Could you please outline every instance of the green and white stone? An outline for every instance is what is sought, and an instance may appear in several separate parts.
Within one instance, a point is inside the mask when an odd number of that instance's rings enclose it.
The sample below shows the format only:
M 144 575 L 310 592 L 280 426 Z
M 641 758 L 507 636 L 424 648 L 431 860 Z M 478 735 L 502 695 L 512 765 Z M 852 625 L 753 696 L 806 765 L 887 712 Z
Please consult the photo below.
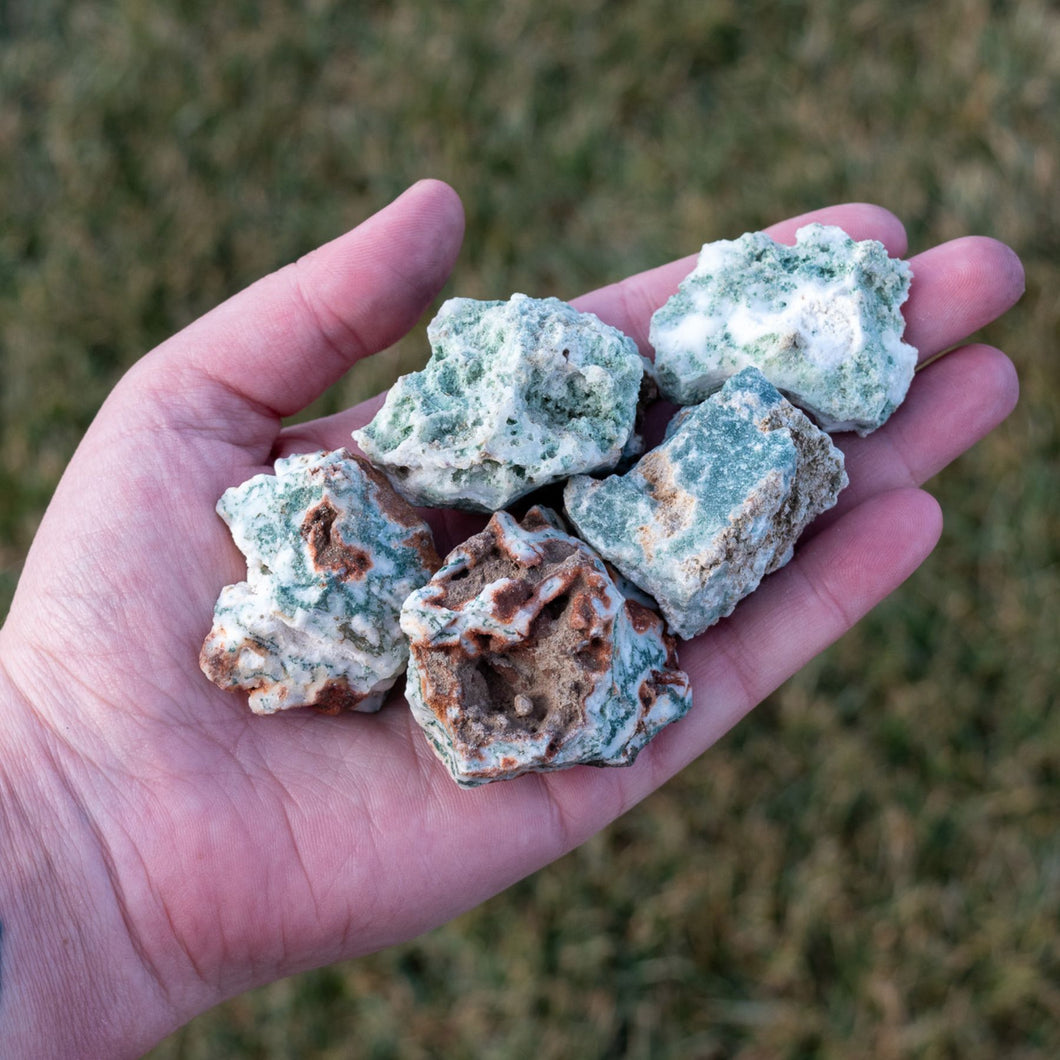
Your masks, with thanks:
M 406 596 L 427 582 L 439 563 L 429 529 L 375 468 L 344 450 L 292 456 L 275 462 L 275 474 L 262 474 L 226 491 L 216 507 L 247 560 L 247 580 L 224 587 L 216 604 L 213 626 L 203 645 L 200 660 L 205 675 L 224 689 L 248 691 L 251 710 L 260 715 L 307 705 L 329 713 L 345 709 L 374 711 L 407 664 L 408 647 L 399 625 L 399 610 Z
M 676 416 L 664 443 L 644 456 L 628 473 L 597 480 L 584 475 L 571 478 L 563 494 L 567 512 L 579 535 L 628 578 L 655 599 L 675 634 L 690 639 L 733 611 L 737 602 L 756 588 L 764 576 L 790 561 L 796 539 L 815 516 L 832 506 L 847 482 L 841 451 L 753 367 L 730 378 L 716 395 Z
M 460 785 L 472 786 L 533 771 L 551 771 L 579 764 L 626 766 L 661 728 L 684 715 L 692 700 L 687 676 L 677 668 L 675 644 L 657 613 L 621 595 L 604 563 L 584 543 L 564 532 L 554 512 L 535 506 L 520 523 L 504 511 L 494 514 L 485 530 L 454 550 L 428 585 L 413 593 L 402 608 L 401 625 L 412 645 L 405 696 L 437 756 Z
M 883 244 L 872 240 L 856 242 L 838 228 L 816 224 L 799 229 L 795 247 L 780 245 L 761 232 L 703 245 L 696 267 L 675 293 L 653 316 L 650 331 L 660 389 L 665 397 L 679 404 L 699 403 L 742 368 L 755 366 L 796 405 L 810 413 L 824 430 L 853 430 L 864 436 L 884 423 L 905 397 L 916 365 L 918 351 L 902 339 L 905 324 L 900 309 L 908 295 L 912 271 L 906 262 L 889 257 Z
M 614 467 L 631 443 L 644 367 L 634 341 L 595 317 L 555 298 L 535 299 L 516 293 L 507 302 L 455 298 L 445 302 L 427 330 L 433 354 L 423 370 L 398 379 L 376 417 L 353 436 L 368 457 L 387 472 L 397 489 L 414 504 L 492 512 L 539 487 L 577 473 Z

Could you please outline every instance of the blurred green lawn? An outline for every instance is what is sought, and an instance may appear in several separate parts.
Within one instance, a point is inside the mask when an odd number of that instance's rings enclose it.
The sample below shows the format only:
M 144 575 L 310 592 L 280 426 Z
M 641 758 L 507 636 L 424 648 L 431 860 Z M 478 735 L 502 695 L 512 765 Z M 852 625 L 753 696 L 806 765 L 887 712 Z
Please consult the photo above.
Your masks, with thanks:
M 1046 0 L 868 0 L 483 2 L 292 0 L 3 0 L 0 18 L 0 613 L 5 612 L 25 550 L 59 473 L 109 387 L 140 353 L 253 279 L 347 228 L 423 175 L 449 179 L 467 205 L 468 238 L 447 293 L 503 298 L 513 291 L 564 297 L 832 200 L 873 200 L 905 219 L 913 251 L 971 231 L 999 237 L 1019 250 L 1029 273 L 1025 300 L 985 335 L 1017 359 L 1024 397 L 1011 421 L 932 483 L 948 517 L 940 549 L 906 586 L 681 777 L 584 848 L 458 921 L 401 948 L 273 985 L 206 1014 L 155 1050 L 157 1060 L 216 1057 L 1054 1057 L 1060 1055 L 1060 721 L 1056 711 L 1058 622 L 1058 180 L 1060 15 Z M 427 353 L 422 331 L 357 369 L 313 409 L 332 412 L 420 363 Z

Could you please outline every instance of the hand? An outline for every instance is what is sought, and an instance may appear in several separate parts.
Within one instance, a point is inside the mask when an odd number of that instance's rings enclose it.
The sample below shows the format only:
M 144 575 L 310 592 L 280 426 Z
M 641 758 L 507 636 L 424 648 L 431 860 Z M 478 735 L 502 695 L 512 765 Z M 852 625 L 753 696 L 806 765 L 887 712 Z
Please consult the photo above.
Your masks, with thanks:
M 576 846 L 699 755 L 758 702 L 902 582 L 930 552 L 941 529 L 938 507 L 918 486 L 999 423 L 1016 402 L 1016 375 L 1003 353 L 980 344 L 959 348 L 918 373 L 905 404 L 886 426 L 867 438 L 843 437 L 851 486 L 800 542 L 793 562 L 770 578 L 725 621 L 680 650 L 697 696 L 690 715 L 664 732 L 629 769 L 577 769 L 464 791 L 452 783 L 402 704 L 393 701 L 376 715 L 252 717 L 243 697 L 218 691 L 198 671 L 197 656 L 219 588 L 244 576 L 244 566 L 213 506 L 223 490 L 269 468 L 279 454 L 348 445 L 350 430 L 370 419 L 379 401 L 309 424 L 283 429 L 280 418 L 301 410 L 359 359 L 390 344 L 413 325 L 449 274 L 463 231 L 459 202 L 445 185 L 424 181 L 352 232 L 249 288 L 146 356 L 115 388 L 70 464 L 34 542 L 0 644 L 0 702 L 7 710 L 0 742 L 0 916 L 4 916 L 0 1018 L 10 1055 L 137 1055 L 195 1013 L 257 984 L 404 940 L 449 919 Z M 966 237 L 915 256 L 906 336 L 928 361 L 1007 309 L 1022 293 L 1022 269 L 1010 250 L 988 239 Z M 693 266 L 689 258 L 594 292 L 575 303 L 633 335 L 645 351 L 649 316 Z M 907 252 L 901 223 L 880 208 L 850 205 L 821 210 L 770 230 L 781 241 L 810 220 L 839 224 L 856 238 L 878 238 L 898 257 Z M 449 512 L 434 519 L 441 554 L 482 524 Z

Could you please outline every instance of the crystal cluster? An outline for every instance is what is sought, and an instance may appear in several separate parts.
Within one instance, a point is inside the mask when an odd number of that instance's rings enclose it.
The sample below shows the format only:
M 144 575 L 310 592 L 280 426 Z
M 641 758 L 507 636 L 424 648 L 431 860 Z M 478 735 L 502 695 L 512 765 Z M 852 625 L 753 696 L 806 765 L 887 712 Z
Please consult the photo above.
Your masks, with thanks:
M 578 473 L 612 468 L 630 448 L 645 365 L 633 341 L 621 332 L 555 298 L 535 299 L 517 293 L 509 301 L 482 301 L 458 297 L 445 302 L 427 330 L 433 353 L 424 369 L 397 380 L 376 418 L 353 436 L 370 459 L 388 472 L 397 489 L 414 504 L 491 512 L 544 485 Z
M 622 595 L 602 561 L 580 541 L 564 532 L 555 514 L 537 506 L 519 523 L 505 511 L 494 514 L 486 528 L 452 552 L 429 584 L 413 593 L 402 608 L 401 625 L 412 644 L 406 695 L 435 752 L 458 783 L 467 787 L 532 771 L 556 770 L 576 764 L 619 765 L 629 764 L 653 735 L 686 712 L 691 702 L 687 676 L 677 668 L 675 645 L 656 613 Z
M 268 714 L 286 708 L 309 706 L 331 713 L 346 709 L 374 711 L 407 664 L 408 646 L 399 626 L 400 606 L 408 595 L 426 582 L 439 565 L 430 531 L 378 470 L 344 450 L 294 456 L 276 461 L 274 475 L 261 474 L 223 493 L 217 508 L 247 560 L 247 580 L 224 587 L 216 604 L 213 626 L 202 647 L 200 664 L 207 676 L 222 688 L 246 690 L 255 713 Z
M 567 512 L 581 537 L 656 601 L 672 628 L 680 637 L 692 638 L 732 611 L 738 601 L 756 588 L 763 577 L 790 561 L 795 540 L 815 516 L 833 505 L 847 481 L 842 456 L 829 439 L 753 368 L 746 369 L 727 381 L 716 395 L 676 417 L 663 444 L 645 455 L 628 473 L 599 480 L 580 475 L 569 480 L 563 496 Z
M 676 294 L 653 315 L 650 331 L 660 388 L 664 396 L 679 404 L 697 403 L 719 388 L 726 379 L 747 366 L 757 366 L 772 383 L 828 431 L 854 430 L 863 436 L 883 424 L 905 396 L 916 366 L 917 350 L 902 340 L 904 322 L 900 309 L 908 294 L 911 272 L 907 263 L 890 257 L 881 243 L 870 240 L 856 242 L 835 226 L 810 225 L 799 229 L 795 247 L 782 246 L 760 232 L 704 245 L 694 270 L 681 284 Z
M 790 561 L 797 538 L 848 484 L 842 455 L 824 431 L 873 431 L 894 411 L 910 384 L 917 352 L 901 339 L 911 269 L 873 241 L 856 242 L 836 228 L 812 225 L 799 230 L 795 247 L 780 246 L 762 232 L 704 246 L 695 269 L 651 321 L 654 367 L 621 332 L 555 298 L 450 299 L 427 328 L 433 354 L 423 370 L 398 380 L 374 420 L 353 436 L 376 468 L 344 451 L 293 457 L 225 494 L 218 506 L 248 562 L 247 581 L 223 589 L 201 657 L 204 672 L 221 687 L 245 689 L 260 714 L 293 706 L 374 710 L 407 663 L 407 696 L 413 715 L 452 777 L 463 787 L 581 764 L 627 765 L 656 733 L 690 709 L 689 678 L 678 668 L 674 637 L 692 638 L 724 617 L 771 572 Z M 439 569 L 429 531 L 406 503 L 493 513 L 485 529 L 454 550 Z M 660 446 L 644 455 L 638 419 L 658 391 L 682 406 Z M 503 508 L 540 487 L 566 480 L 563 499 L 577 538 L 550 509 L 535 506 L 520 520 Z

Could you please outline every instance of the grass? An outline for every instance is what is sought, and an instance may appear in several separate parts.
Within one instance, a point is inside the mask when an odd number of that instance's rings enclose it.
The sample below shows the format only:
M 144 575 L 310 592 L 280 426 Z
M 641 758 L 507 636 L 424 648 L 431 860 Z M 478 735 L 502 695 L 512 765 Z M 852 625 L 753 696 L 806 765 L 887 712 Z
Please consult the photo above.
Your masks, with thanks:
M 157 1047 L 154 1058 L 405 1057 L 1048 1057 L 1060 1054 L 1060 846 L 1056 840 L 1060 769 L 1056 668 L 1060 475 L 1056 214 L 1060 18 L 1046 1 L 695 2 L 691 1 L 393 3 L 8 0 L 0 12 L 0 614 L 52 487 L 108 388 L 141 353 L 240 287 L 356 222 L 421 175 L 448 178 L 468 207 L 467 242 L 447 293 L 503 298 L 513 291 L 566 296 L 831 200 L 876 200 L 904 217 L 913 251 L 971 231 L 999 237 L 1019 250 L 1029 273 L 1025 300 L 985 335 L 1016 357 L 1024 396 L 1012 420 L 933 482 L 948 517 L 941 547 L 906 587 L 785 687 L 694 767 L 587 846 L 458 921 L 400 948 L 277 984 L 220 1006 Z M 353 372 L 312 410 L 345 406 L 426 356 L 422 331 Z

